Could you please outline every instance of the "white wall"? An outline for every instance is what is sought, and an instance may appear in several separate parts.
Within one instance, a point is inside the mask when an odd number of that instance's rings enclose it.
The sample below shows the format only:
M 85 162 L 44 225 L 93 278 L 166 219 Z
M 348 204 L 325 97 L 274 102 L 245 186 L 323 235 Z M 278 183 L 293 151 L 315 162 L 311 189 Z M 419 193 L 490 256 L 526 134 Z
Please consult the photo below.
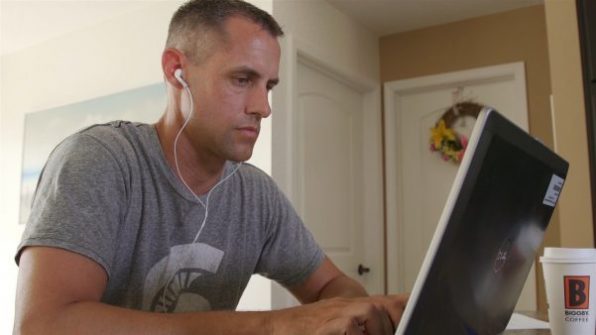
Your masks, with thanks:
M 308 0 L 302 1 L 290 0 L 273 0 L 273 14 L 284 30 L 286 34 L 290 34 L 304 43 L 320 57 L 329 61 L 336 67 L 349 73 L 353 73 L 355 77 L 367 79 L 378 83 L 380 79 L 379 37 L 372 32 L 345 14 L 341 12 L 324 0 Z
M 3 288 L 0 292 L 0 299 L 5 303 L 0 306 L 0 334 L 12 333 L 17 270 L 13 257 L 24 226 L 18 225 L 21 163 L 24 114 L 86 100 L 162 81 L 160 60 L 170 18 L 181 0 L 147 2 L 147 6 L 142 9 L 124 14 L 105 22 L 70 33 L 9 54 L 2 55 L 0 62 L 0 193 L 0 268 Z M 240 309 L 270 309 L 270 281 L 258 278 L 249 284 L 249 290 L 241 302 Z M 267 172 L 271 171 L 271 128 L 269 120 L 263 126 L 260 139 L 251 162 L 255 163 Z M 255 1 L 258 6 L 270 12 L 272 6 L 269 0 Z M 64 6 L 63 17 L 69 17 L 68 2 L 55 2 L 55 6 Z M 31 12 L 36 10 L 35 2 L 30 2 Z M 54 21 L 61 17 L 52 17 Z
M 380 100 L 379 40 L 376 35 L 323 0 L 273 0 L 273 14 L 284 30 L 286 36 L 282 42 L 282 62 L 280 66 L 281 83 L 273 92 L 272 171 L 272 176 L 292 201 L 292 177 L 291 140 L 291 125 L 296 93 L 295 52 L 308 50 L 308 55 L 300 55 L 316 58 L 335 72 L 345 75 L 347 81 L 353 83 L 365 83 L 378 87 L 370 100 Z M 276 284 L 272 285 L 272 308 L 278 308 L 290 306 L 296 303 L 285 291 Z M 378 119 L 369 124 L 373 118 L 366 118 L 364 128 L 370 130 L 380 128 L 380 103 L 376 105 Z M 365 161 L 380 161 L 381 153 L 380 130 L 376 135 L 378 139 L 378 152 L 367 152 Z M 381 171 L 374 171 L 379 177 L 379 182 L 367 186 L 365 192 L 382 193 Z M 379 207 L 372 211 L 380 214 L 378 219 L 382 221 L 382 204 L 379 200 Z M 375 138 L 375 135 L 365 134 L 366 138 Z M 369 91 L 369 86 L 364 91 Z M 375 105 L 374 101 L 369 105 Z

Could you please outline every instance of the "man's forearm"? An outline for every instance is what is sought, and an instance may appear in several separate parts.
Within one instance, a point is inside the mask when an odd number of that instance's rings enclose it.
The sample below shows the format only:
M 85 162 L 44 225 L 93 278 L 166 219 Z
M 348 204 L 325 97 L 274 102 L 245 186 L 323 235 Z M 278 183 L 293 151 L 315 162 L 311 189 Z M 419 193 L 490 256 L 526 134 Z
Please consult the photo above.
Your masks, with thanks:
M 203 334 L 218 335 L 238 334 L 311 335 L 344 334 L 354 330 L 359 330 L 364 324 L 370 333 L 391 334 L 401 315 L 406 300 L 393 297 L 372 297 L 351 299 L 341 298 L 327 299 L 314 303 L 282 310 L 262 312 L 201 312 L 170 314 L 153 313 L 126 309 L 95 302 L 85 302 L 73 303 L 55 313 L 35 313 L 21 319 L 17 317 L 14 335 L 42 334 L 47 335 L 93 334 L 128 335 L 199 335 Z M 343 287 L 342 293 L 347 292 L 344 285 L 350 286 L 352 294 L 365 293 L 360 285 L 355 285 L 343 281 L 334 283 Z M 325 294 L 331 294 L 336 288 L 333 284 Z
M 319 296 L 319 300 L 331 298 L 336 297 L 364 297 L 369 295 L 364 288 L 360 283 L 353 279 L 345 275 L 342 275 L 335 278 L 325 285 L 321 291 Z
M 203 312 L 168 314 L 139 311 L 116 307 L 97 302 L 80 302 L 73 303 L 54 313 L 37 313 L 15 323 L 14 335 L 44 334 L 49 335 L 89 334 L 132 335 L 170 335 L 231 334 L 272 334 L 271 312 Z

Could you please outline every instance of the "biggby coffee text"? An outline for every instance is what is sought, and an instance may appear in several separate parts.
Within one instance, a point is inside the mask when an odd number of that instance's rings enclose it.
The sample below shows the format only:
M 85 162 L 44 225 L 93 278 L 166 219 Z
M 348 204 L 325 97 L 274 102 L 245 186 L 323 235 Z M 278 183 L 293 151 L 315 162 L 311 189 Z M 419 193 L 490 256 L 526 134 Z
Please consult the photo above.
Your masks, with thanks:
M 572 322 L 587 323 L 589 318 L 589 311 L 585 310 L 586 311 L 572 310 L 566 310 L 565 313 L 565 321 L 568 322 Z

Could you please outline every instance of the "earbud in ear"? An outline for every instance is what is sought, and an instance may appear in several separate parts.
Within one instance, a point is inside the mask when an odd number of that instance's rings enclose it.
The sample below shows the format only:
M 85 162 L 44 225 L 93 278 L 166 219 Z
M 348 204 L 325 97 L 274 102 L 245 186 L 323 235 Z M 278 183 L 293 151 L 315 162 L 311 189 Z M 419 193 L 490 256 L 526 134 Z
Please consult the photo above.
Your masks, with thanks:
M 188 85 L 184 79 L 183 78 L 182 74 L 182 70 L 183 69 L 179 68 L 175 70 L 174 75 L 175 77 L 182 86 L 186 88 Z

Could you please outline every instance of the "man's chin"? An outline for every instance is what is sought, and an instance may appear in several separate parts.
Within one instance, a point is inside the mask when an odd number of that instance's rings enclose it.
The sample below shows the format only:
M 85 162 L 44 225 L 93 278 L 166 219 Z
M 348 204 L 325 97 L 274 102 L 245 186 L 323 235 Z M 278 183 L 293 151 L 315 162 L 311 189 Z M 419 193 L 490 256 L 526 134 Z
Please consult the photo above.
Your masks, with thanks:
M 253 151 L 251 150 L 243 152 L 238 152 L 234 154 L 229 157 L 229 160 L 236 162 L 244 162 L 249 160 L 252 156 Z

